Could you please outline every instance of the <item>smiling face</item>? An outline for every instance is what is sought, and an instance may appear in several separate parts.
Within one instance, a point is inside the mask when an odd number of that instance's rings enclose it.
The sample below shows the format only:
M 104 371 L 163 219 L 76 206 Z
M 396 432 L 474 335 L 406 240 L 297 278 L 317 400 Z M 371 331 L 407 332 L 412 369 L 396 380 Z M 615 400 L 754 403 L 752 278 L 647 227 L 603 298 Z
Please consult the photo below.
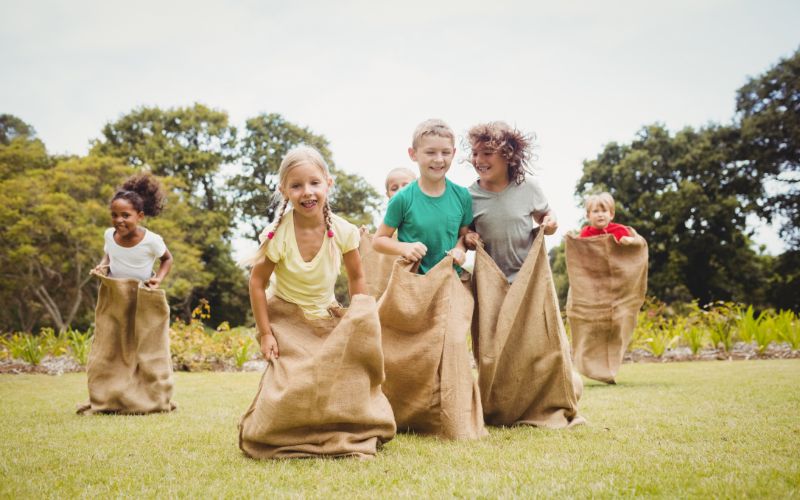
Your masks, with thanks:
M 472 151 L 472 164 L 480 178 L 482 186 L 486 187 L 487 185 L 503 187 L 509 183 L 508 166 L 508 162 L 498 151 L 476 145 Z
M 391 173 L 386 180 L 386 196 L 390 199 L 401 189 L 415 180 L 416 178 L 413 173 L 402 170 Z
M 111 203 L 110 208 L 112 224 L 119 237 L 123 239 L 131 237 L 136 234 L 139 223 L 144 219 L 144 213 L 141 211 L 137 211 L 131 202 L 123 198 L 116 198 Z
M 587 216 L 590 225 L 596 229 L 601 230 L 605 229 L 612 220 L 613 220 L 614 214 L 608 207 L 600 203 L 596 203 L 587 208 Z
M 408 150 L 410 158 L 418 164 L 421 178 L 433 183 L 444 182 L 445 175 L 449 169 L 455 153 L 455 149 L 452 138 L 429 134 L 420 138 L 416 148 L 413 147 Z
M 289 170 L 280 188 L 281 194 L 291 202 L 296 214 L 302 217 L 323 217 L 323 208 L 326 202 L 328 191 L 333 181 L 327 177 L 322 169 L 311 163 L 303 161 Z

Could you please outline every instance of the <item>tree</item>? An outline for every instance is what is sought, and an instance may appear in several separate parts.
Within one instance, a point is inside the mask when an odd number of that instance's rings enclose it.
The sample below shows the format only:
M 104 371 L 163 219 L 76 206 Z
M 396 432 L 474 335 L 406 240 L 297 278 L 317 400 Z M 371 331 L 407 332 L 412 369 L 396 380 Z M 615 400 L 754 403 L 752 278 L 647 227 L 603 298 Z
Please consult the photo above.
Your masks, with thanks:
M 660 299 L 667 301 L 699 299 L 703 303 L 715 300 L 733 300 L 764 304 L 765 298 L 764 284 L 766 280 L 765 261 L 753 249 L 746 223 L 748 200 L 758 198 L 763 188 L 759 180 L 732 158 L 731 152 L 738 139 L 736 128 L 715 126 L 697 130 L 686 128 L 672 137 L 663 126 L 653 125 L 642 129 L 630 145 L 609 144 L 596 159 L 584 162 L 584 172 L 575 189 L 578 195 L 604 190 L 609 191 L 617 202 L 616 220 L 634 227 L 649 242 L 650 256 L 649 290 Z
M 0 114 L 0 144 L 7 145 L 17 138 L 27 138 L 31 139 L 35 137 L 35 131 L 32 126 L 28 124 L 21 119 L 11 114 Z
M 0 118 L 0 181 L 7 179 L 28 170 L 46 168 L 52 164 L 44 145 L 35 135 L 34 128 L 13 115 L 3 114 Z
M 244 135 L 241 139 L 240 151 L 243 171 L 230 179 L 229 186 L 236 194 L 234 198 L 241 223 L 247 227 L 255 240 L 274 215 L 275 205 L 272 199 L 278 187 L 278 174 L 281 161 L 288 151 L 298 145 L 305 144 L 316 148 L 326 161 L 336 182 L 330 196 L 332 211 L 356 224 L 368 224 L 371 220 L 371 211 L 378 207 L 379 194 L 361 176 L 340 171 L 334 164 L 328 141 L 324 136 L 316 134 L 308 128 L 289 122 L 279 114 L 260 114 L 246 121 Z
M 738 125 L 741 132 L 741 142 L 737 156 L 741 165 L 745 165 L 773 188 L 757 202 L 758 213 L 772 221 L 778 216 L 783 219 L 780 231 L 790 247 L 800 251 L 800 49 L 790 57 L 782 60 L 762 75 L 752 79 L 737 92 L 736 103 Z

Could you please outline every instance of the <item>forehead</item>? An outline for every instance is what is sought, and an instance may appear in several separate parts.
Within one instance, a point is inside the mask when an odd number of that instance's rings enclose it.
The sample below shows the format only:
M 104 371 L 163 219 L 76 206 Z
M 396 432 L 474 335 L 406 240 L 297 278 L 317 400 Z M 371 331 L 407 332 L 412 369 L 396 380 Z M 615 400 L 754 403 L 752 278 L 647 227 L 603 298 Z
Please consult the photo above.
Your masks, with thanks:
M 603 200 L 592 200 L 594 201 L 590 201 L 587 205 L 587 210 L 592 210 L 596 209 L 609 210 L 611 208 L 607 202 Z
M 419 138 L 418 149 L 453 149 L 454 145 L 454 139 L 450 137 L 445 137 L 433 134 L 429 134 Z
M 132 203 L 128 200 L 123 198 L 116 198 L 111 202 L 110 206 L 112 210 L 117 211 L 125 211 L 136 212 L 135 208 Z
M 297 164 L 288 170 L 286 177 L 286 181 L 295 180 L 302 180 L 308 178 L 324 178 L 325 174 L 320 167 L 312 163 L 303 161 Z
M 387 177 L 386 184 L 390 185 L 393 184 L 398 184 L 404 181 L 412 182 L 415 178 L 415 177 L 412 173 L 401 171 L 391 174 Z

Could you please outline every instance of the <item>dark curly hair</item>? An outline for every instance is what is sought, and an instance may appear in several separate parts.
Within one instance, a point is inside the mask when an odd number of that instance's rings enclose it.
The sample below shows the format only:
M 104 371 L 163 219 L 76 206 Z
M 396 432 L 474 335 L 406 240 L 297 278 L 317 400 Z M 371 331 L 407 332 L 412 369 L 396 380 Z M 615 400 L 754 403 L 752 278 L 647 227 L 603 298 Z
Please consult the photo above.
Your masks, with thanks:
M 130 202 L 137 212 L 142 212 L 148 216 L 157 216 L 163 209 L 166 198 L 166 194 L 157 178 L 148 172 L 144 172 L 135 175 L 127 179 L 118 190 L 113 197 L 111 202 L 117 199 L 124 199 Z
M 531 134 L 526 134 L 502 121 L 496 121 L 476 125 L 469 129 L 467 137 L 470 146 L 473 150 L 484 149 L 499 152 L 508 164 L 508 177 L 518 185 L 524 182 L 526 173 L 532 174 L 528 164 L 532 159 L 532 150 L 535 137 Z

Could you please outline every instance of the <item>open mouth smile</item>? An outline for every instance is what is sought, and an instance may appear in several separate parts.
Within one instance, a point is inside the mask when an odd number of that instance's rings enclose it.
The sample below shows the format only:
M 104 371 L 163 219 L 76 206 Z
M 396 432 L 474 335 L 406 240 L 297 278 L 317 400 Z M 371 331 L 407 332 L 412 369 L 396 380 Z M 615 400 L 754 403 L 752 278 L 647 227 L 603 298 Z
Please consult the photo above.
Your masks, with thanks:
M 313 208 L 317 206 L 317 200 L 308 200 L 300 202 L 300 205 L 307 209 L 309 209 Z

